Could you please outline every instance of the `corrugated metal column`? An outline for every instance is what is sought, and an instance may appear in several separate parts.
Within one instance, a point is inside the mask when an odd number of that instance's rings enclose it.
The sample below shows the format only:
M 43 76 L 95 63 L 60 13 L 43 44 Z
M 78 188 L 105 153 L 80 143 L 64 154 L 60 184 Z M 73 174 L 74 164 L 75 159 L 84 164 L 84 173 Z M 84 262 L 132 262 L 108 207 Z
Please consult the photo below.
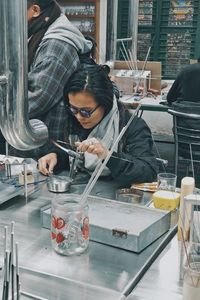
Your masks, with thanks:
M 139 4 L 139 0 L 130 0 L 129 3 L 129 37 L 132 37 L 132 53 L 134 54 L 134 58 L 136 61 L 137 57 L 137 43 L 138 25 L 138 14 Z
M 159 60 L 160 44 L 160 34 L 161 26 L 162 8 L 163 3 L 162 1 L 158 1 L 155 3 L 154 1 L 154 6 L 156 3 L 156 18 L 155 23 L 156 23 L 154 35 L 152 35 L 152 42 L 153 56 L 153 60 Z M 165 43 L 166 45 L 166 40 Z
M 196 34 L 195 45 L 194 54 L 194 58 L 196 58 L 200 57 L 200 1 L 198 1 L 198 6 L 196 12 L 197 10 L 197 22 L 196 27 L 197 25 Z
M 48 135 L 47 127 L 39 120 L 29 120 L 28 115 L 28 87 L 27 48 L 27 0 L 0 0 L 0 27 L 1 25 L 0 38 L 1 47 L 0 54 L 0 124 L 0 128 L 7 142 L 15 148 L 21 150 L 28 150 L 35 149 L 43 145 L 47 141 Z
M 111 4 L 110 2 L 111 14 L 110 18 L 111 24 L 110 28 L 111 30 L 111 36 L 110 34 L 111 39 L 110 48 L 111 46 L 110 55 L 110 61 L 115 61 L 116 57 L 117 39 L 117 24 L 118 6 L 118 1 L 116 0 L 110 0 Z

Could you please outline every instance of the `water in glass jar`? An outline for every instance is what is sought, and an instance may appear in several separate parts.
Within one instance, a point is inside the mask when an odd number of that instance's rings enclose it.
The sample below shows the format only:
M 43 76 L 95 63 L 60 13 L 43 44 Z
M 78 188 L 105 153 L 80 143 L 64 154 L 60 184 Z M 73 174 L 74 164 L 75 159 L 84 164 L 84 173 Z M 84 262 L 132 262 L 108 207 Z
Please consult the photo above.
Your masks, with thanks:
M 51 238 L 53 249 L 60 254 L 67 255 L 71 255 L 80 254 L 84 252 L 87 248 L 89 243 L 89 226 L 88 207 L 86 204 L 83 208 L 79 203 L 79 196 L 70 194 L 65 196 L 64 198 L 57 198 L 52 200 L 51 219 Z

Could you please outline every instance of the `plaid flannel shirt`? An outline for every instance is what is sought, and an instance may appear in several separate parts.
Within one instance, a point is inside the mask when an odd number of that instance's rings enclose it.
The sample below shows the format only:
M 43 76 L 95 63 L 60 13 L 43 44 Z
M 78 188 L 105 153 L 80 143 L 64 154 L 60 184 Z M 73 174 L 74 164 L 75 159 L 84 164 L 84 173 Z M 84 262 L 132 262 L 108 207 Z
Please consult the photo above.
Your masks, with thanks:
M 66 42 L 54 39 L 49 39 L 44 42 L 43 45 L 39 47 L 29 73 L 28 80 L 28 84 L 29 118 L 38 118 L 46 123 L 49 130 L 49 136 L 53 138 L 60 138 L 60 131 L 62 131 L 64 118 L 67 114 L 63 114 L 64 110 L 63 101 L 61 101 L 63 97 L 63 89 L 69 78 L 78 67 L 80 63 L 77 51 L 74 47 L 66 43 Z
M 29 119 L 40 119 L 45 123 L 48 128 L 49 134 L 49 138 L 55 139 L 63 139 L 63 130 L 67 115 L 66 112 L 63 101 L 63 89 L 69 78 L 72 74 L 77 69 L 80 64 L 79 57 L 76 49 L 72 46 L 63 41 L 55 39 L 48 39 L 41 44 L 37 51 L 28 76 L 28 90 L 29 112 Z M 32 157 L 37 159 L 48 152 L 49 142 L 47 142 L 44 146 L 30 151 L 14 151 L 16 155 L 27 157 Z

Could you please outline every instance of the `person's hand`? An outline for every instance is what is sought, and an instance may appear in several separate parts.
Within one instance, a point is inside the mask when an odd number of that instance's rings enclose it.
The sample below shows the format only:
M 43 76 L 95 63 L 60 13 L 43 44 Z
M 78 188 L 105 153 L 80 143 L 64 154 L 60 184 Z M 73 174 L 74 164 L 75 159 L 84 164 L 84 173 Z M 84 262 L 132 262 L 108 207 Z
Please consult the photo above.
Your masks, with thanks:
M 47 176 L 51 175 L 53 172 L 53 170 L 57 163 L 57 157 L 56 153 L 50 153 L 42 157 L 38 160 L 38 168 L 41 173 Z
M 105 159 L 108 154 L 108 149 L 103 146 L 102 143 L 95 138 L 91 138 L 86 140 L 85 140 L 81 142 L 77 142 L 75 143 L 77 147 L 78 151 L 82 152 L 86 152 L 97 155 L 99 159 Z

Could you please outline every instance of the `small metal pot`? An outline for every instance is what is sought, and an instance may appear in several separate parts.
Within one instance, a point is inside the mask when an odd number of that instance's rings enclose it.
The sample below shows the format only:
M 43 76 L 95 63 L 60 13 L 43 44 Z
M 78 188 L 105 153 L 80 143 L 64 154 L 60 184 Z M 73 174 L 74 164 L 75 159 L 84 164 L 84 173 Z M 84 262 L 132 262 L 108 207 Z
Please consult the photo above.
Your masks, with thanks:
M 72 181 L 69 177 L 61 176 L 51 176 L 47 182 L 47 187 L 50 192 L 62 193 L 65 192 L 69 191 Z

